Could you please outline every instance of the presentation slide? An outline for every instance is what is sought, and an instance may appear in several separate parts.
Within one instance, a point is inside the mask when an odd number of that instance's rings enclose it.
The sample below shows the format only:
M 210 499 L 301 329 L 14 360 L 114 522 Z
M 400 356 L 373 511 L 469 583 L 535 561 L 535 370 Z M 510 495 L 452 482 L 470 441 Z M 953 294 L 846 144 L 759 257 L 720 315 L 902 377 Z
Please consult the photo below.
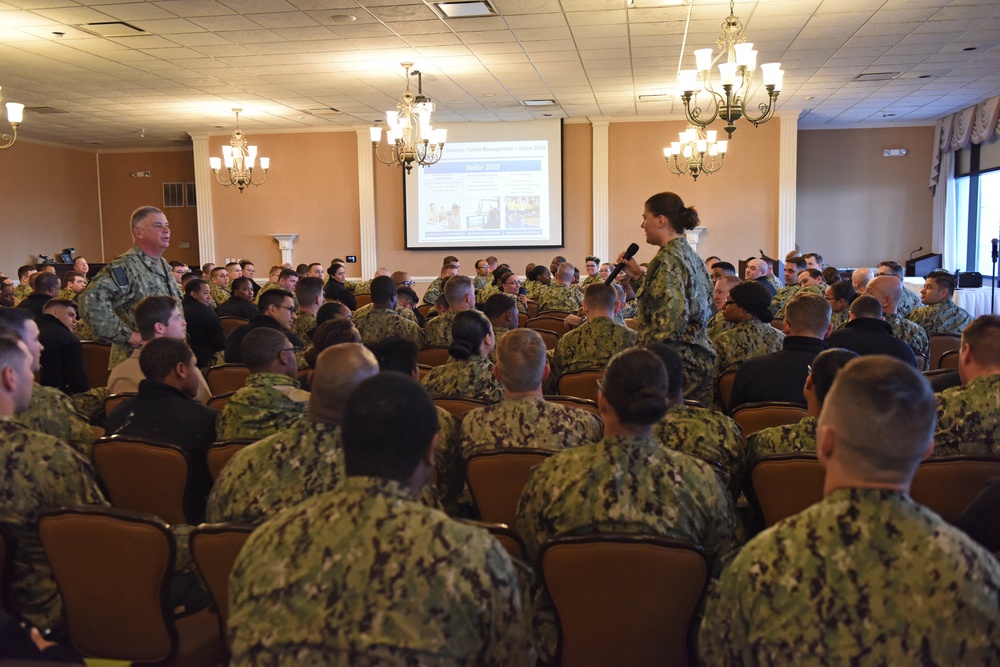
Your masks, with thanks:
M 447 125 L 448 137 L 441 161 L 428 167 L 415 167 L 410 175 L 404 176 L 406 215 L 406 247 L 410 249 L 427 248 L 496 248 L 561 246 L 563 242 L 561 144 L 561 123 L 556 120 L 503 123 L 467 123 Z

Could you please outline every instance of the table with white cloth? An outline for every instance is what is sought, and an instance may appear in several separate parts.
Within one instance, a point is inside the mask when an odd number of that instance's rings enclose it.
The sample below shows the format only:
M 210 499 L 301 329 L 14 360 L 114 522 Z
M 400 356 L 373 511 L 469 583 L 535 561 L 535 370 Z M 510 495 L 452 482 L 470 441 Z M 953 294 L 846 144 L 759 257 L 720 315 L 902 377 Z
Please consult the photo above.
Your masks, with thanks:
M 996 307 L 1000 310 L 1000 288 L 992 288 L 988 286 L 977 288 L 961 288 L 954 291 L 953 301 L 968 312 L 975 318 L 985 314 L 991 314 L 991 292 L 996 299 Z M 903 284 L 918 295 L 924 284 L 924 278 L 914 277 L 906 277 Z

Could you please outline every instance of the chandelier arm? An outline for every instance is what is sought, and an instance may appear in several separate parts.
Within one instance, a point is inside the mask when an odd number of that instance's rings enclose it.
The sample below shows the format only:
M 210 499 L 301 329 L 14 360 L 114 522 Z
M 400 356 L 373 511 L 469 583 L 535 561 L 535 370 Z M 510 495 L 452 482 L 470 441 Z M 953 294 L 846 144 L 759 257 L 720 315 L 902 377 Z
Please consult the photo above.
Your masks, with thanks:
M 228 187 L 234 185 L 234 183 L 231 178 L 231 171 L 227 173 L 226 180 L 223 180 L 219 170 L 213 170 L 215 174 L 216 180 L 221 186 Z
M 702 109 L 697 103 L 696 95 L 692 94 L 684 93 L 681 98 L 685 105 L 684 109 L 687 120 L 693 124 L 701 127 L 705 127 L 710 124 L 719 117 L 720 106 L 716 101 L 714 113 L 706 119 L 702 119 Z M 708 91 L 713 96 L 713 100 L 719 95 L 713 91 Z
M 772 117 L 776 106 L 775 104 L 778 94 L 773 91 L 773 86 L 768 86 L 768 93 L 769 97 L 767 102 L 762 102 L 757 106 L 762 112 L 758 117 L 752 117 L 744 112 L 745 118 L 755 126 L 768 120 Z
M 11 147 L 15 143 L 17 136 L 16 130 L 14 130 L 12 135 L 4 133 L 5 134 L 0 135 L 0 139 L 3 143 L 3 145 L 0 145 L 0 150 L 6 149 Z

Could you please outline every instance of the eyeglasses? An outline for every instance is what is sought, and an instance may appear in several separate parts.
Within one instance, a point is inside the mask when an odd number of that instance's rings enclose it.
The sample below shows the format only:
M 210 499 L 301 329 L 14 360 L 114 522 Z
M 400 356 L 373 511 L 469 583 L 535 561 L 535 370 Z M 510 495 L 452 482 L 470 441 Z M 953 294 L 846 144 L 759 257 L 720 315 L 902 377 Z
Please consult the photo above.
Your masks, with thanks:
M 396 286 L 413 286 L 416 282 L 412 280 L 406 280 L 408 281 L 404 281 L 396 283 Z
M 512 285 L 510 286 L 516 285 L 520 285 L 522 281 L 518 280 L 513 280 L 505 283 L 505 285 Z
M 294 356 L 303 350 L 303 347 L 294 346 L 289 348 L 285 348 L 279 351 L 279 359 L 281 355 L 287 352 L 292 352 Z
M 275 307 L 282 309 L 288 310 L 290 312 L 296 312 L 296 309 L 297 310 L 295 306 L 290 306 L 278 305 Z

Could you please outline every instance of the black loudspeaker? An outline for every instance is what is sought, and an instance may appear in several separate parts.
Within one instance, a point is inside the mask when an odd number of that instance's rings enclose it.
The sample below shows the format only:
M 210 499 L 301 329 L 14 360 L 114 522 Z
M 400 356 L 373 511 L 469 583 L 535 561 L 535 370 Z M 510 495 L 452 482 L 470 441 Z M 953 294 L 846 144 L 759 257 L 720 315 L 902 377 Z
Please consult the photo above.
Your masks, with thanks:
M 979 288 L 983 286 L 983 277 L 981 273 L 977 272 L 963 272 L 959 273 L 958 288 Z

